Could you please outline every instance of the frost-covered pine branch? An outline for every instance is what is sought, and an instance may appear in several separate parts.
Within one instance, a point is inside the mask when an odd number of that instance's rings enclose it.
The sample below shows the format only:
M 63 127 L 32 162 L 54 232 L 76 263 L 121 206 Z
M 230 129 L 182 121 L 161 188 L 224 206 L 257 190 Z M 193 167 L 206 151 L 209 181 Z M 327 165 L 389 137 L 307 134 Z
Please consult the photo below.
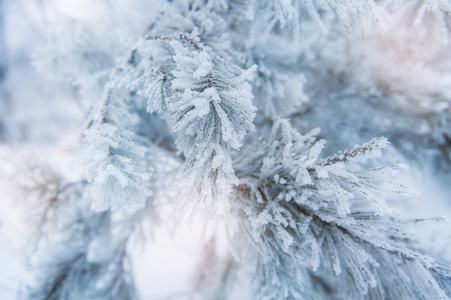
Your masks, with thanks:
M 24 284 L 19 297 L 23 299 L 114 299 L 122 298 L 131 299 L 136 298 L 131 271 L 127 256 L 126 247 L 128 238 L 133 225 L 125 221 L 119 222 L 111 212 L 95 213 L 90 208 L 89 199 L 83 199 L 80 189 L 84 185 L 75 185 L 60 193 L 55 207 L 47 213 L 45 223 L 41 229 L 43 234 L 30 258 L 30 273 L 29 278 Z
M 217 51 L 214 47 L 217 43 L 217 28 L 213 27 L 213 20 L 223 22 L 216 14 L 208 15 L 192 12 L 184 32 L 174 31 L 169 24 L 161 24 L 159 30 L 168 33 L 164 35 L 155 33 L 153 28 L 141 42 L 133 49 L 124 66 L 118 69 L 118 76 L 112 79 L 149 99 L 147 109 L 150 113 L 157 111 L 168 121 L 176 135 L 175 144 L 186 160 L 184 168 L 186 187 L 196 187 L 188 192 L 200 194 L 200 198 L 187 205 L 197 206 L 199 201 L 210 203 L 215 199 L 215 206 L 223 213 L 228 205 L 227 196 L 231 191 L 232 185 L 237 183 L 228 151 L 232 149 L 239 149 L 246 134 L 254 129 L 253 120 L 256 108 L 251 104 L 252 96 L 250 83 L 255 67 L 246 71 L 228 61 L 226 57 L 221 57 L 223 44 Z
M 240 179 L 240 184 L 237 189 L 237 206 L 243 213 L 243 217 L 248 218 L 245 230 L 248 234 L 257 256 L 256 287 L 259 299 L 280 299 L 284 298 L 305 299 L 330 297 L 335 298 L 360 298 L 366 296 L 376 299 L 418 297 L 424 299 L 435 297 L 446 299 L 449 291 L 450 269 L 411 249 L 409 240 L 413 237 L 405 222 L 401 220 L 385 205 L 384 198 L 391 193 L 406 193 L 407 189 L 393 182 L 398 166 L 370 168 L 363 165 L 368 159 L 380 157 L 387 144 L 386 138 L 374 139 L 368 143 L 324 160 L 317 159 L 325 142 L 316 139 L 318 130 L 302 136 L 291 127 L 287 120 L 276 120 L 269 139 L 246 145 L 243 154 L 235 163 Z
M 120 124 L 129 118 L 130 110 L 127 110 L 127 98 L 111 91 L 106 91 L 106 98 L 94 112 L 88 128 L 84 133 L 85 150 L 82 166 L 85 169 L 87 180 L 92 183 L 88 188 L 89 196 L 92 200 L 92 208 L 97 211 L 103 211 L 109 209 L 118 209 L 128 204 L 137 203 L 143 206 L 152 192 L 149 186 L 153 170 L 149 161 L 150 150 L 136 142 L 140 138 Z
M 81 152 L 75 164 L 82 173 L 80 181 L 73 183 L 53 175 L 57 188 L 44 183 L 38 196 L 44 205 L 36 246 L 30 257 L 30 278 L 24 281 L 21 297 L 25 299 L 138 299 L 129 262 L 129 239 L 142 220 L 176 206 L 171 221 L 182 227 L 188 225 L 179 211 L 202 215 L 205 227 L 219 219 L 223 221 L 230 249 L 222 245 L 214 229 L 199 245 L 203 254 L 187 296 L 209 299 L 231 299 L 231 290 L 245 275 L 253 284 L 250 299 L 429 299 L 450 297 L 450 267 L 427 256 L 414 246 L 415 236 L 408 220 L 403 220 L 385 202 L 396 194 L 406 194 L 410 191 L 396 181 L 402 165 L 386 163 L 404 155 L 404 162 L 411 164 L 426 161 L 419 158 L 440 151 L 433 120 L 449 120 L 448 72 L 438 66 L 442 61 L 424 57 L 430 49 L 448 62 L 449 6 L 445 1 L 420 1 L 270 0 L 181 0 L 165 2 L 159 15 L 150 22 L 140 20 L 121 31 L 113 20 L 107 20 L 108 26 L 82 26 L 67 24 L 57 39 L 36 55 L 35 66 L 75 87 L 89 111 L 83 130 Z M 373 57 L 392 58 L 393 54 L 373 50 L 389 41 L 398 41 L 406 37 L 426 47 L 411 55 L 425 59 L 417 64 L 395 60 L 380 70 L 381 62 Z M 388 144 L 387 138 L 370 138 L 387 134 L 399 156 L 378 162 Z M 432 80 L 429 86 L 410 85 L 423 71 L 440 80 Z M 451 135 L 448 125 L 439 125 L 438 133 Z M 418 33 L 409 31 L 410 26 L 424 22 Z M 80 33 L 68 41 L 67 31 Z M 405 84 L 404 70 L 413 70 Z M 340 153 L 356 141 L 361 145 Z M 414 12 L 415 19 L 407 18 L 407 12 Z M 422 146 L 418 157 L 414 146 Z
M 90 201 L 82 196 L 86 184 L 68 182 L 43 162 L 36 162 L 37 157 L 29 158 L 22 154 L 22 161 L 18 160 L 12 163 L 1 162 L 6 167 L 2 174 L 2 186 L 5 198 L 20 199 L 25 210 L 21 212 L 27 229 L 25 252 L 29 255 L 27 262 L 28 271 L 23 276 L 24 280 L 17 295 L 18 299 L 114 299 L 120 298 L 135 299 L 133 280 L 130 276 L 130 268 L 125 247 L 131 231 L 139 220 L 139 210 L 132 208 L 120 215 L 114 215 L 110 212 L 96 213 L 90 209 Z M 131 222 L 130 214 L 134 216 L 135 221 Z
M 321 28 L 325 32 L 329 31 L 321 19 L 321 13 L 325 11 L 336 15 L 349 34 L 361 34 L 367 32 L 371 26 L 378 22 L 384 25 L 386 14 L 380 6 L 374 0 L 366 1 L 341 1 L 332 0 L 320 1 L 304 0 L 286 1 L 280 0 L 258 1 L 254 0 L 249 2 L 247 16 L 250 20 L 260 18 L 269 24 L 269 27 L 275 26 L 278 22 L 282 28 L 288 23 L 292 25 L 294 34 L 298 35 L 300 24 L 307 15 L 313 19 Z
M 63 177 L 44 165 L 33 164 L 28 167 L 17 165 L 11 167 L 10 175 L 16 174 L 7 184 L 8 195 L 12 198 L 22 199 L 26 211 L 22 212 L 25 216 L 24 220 L 29 227 L 26 246 L 28 255 L 27 268 L 17 298 L 23 299 L 139 299 L 134 284 L 133 273 L 128 251 L 130 240 L 137 237 L 135 233 L 142 225 L 143 219 L 151 223 L 155 221 L 157 213 L 151 199 L 147 199 L 147 209 L 143 209 L 142 205 L 128 203 L 127 207 L 120 210 L 96 212 L 92 208 L 91 199 L 86 191 L 92 183 L 66 181 Z M 2 175 L 3 180 L 12 176 Z M 166 164 L 172 164 L 170 160 L 166 160 Z

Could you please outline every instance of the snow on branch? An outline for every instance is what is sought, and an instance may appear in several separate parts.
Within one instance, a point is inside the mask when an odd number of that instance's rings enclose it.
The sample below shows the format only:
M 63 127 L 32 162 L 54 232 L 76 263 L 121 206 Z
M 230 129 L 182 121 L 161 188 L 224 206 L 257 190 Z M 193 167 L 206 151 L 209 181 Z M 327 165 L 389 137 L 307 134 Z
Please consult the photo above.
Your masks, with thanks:
M 383 137 L 377 139 L 373 138 L 370 142 L 363 144 L 362 146 L 356 145 L 353 150 L 349 151 L 341 152 L 337 153 L 334 157 L 328 157 L 321 165 L 325 166 L 331 165 L 340 162 L 346 162 L 354 159 L 358 160 L 363 163 L 370 158 L 378 158 L 382 156 L 381 150 L 385 149 L 388 144 L 389 144 L 387 139 Z
M 103 124 L 98 128 L 85 131 L 85 143 L 87 144 L 86 155 L 87 162 L 85 167 L 88 171 L 87 176 L 88 181 L 93 183 L 90 189 L 90 196 L 92 199 L 92 208 L 96 211 L 103 211 L 109 209 L 118 209 L 132 202 L 144 205 L 147 199 L 152 193 L 148 186 L 152 173 L 152 169 L 146 166 L 145 158 L 146 148 L 139 145 L 133 145 L 132 135 L 130 133 L 108 124 Z
M 247 16 L 250 20 L 260 19 L 264 19 L 273 26 L 278 22 L 282 28 L 289 23 L 293 28 L 295 35 L 298 35 L 300 21 L 304 19 L 303 11 L 307 13 L 313 20 L 315 20 L 324 32 L 328 31 L 322 20 L 322 11 L 330 12 L 335 14 L 341 23 L 346 29 L 349 35 L 363 34 L 369 30 L 374 22 L 384 26 L 387 15 L 379 5 L 373 0 L 369 1 L 363 0 L 350 1 L 342 0 L 296 0 L 292 1 L 274 0 L 256 1 L 258 0 L 249 0 Z
M 118 70 L 118 76 L 114 79 L 118 84 L 136 90 L 138 94 L 148 97 L 148 112 L 158 111 L 172 125 L 172 129 L 176 134 L 176 145 L 185 158 L 184 179 L 190 193 L 198 194 L 194 206 L 199 202 L 213 203 L 214 198 L 216 204 L 210 207 L 214 210 L 216 205 L 220 207 L 218 210 L 223 212 L 227 205 L 227 196 L 237 182 L 231 162 L 229 150 L 239 149 L 245 136 L 254 129 L 253 121 L 256 111 L 251 101 L 253 97 L 250 82 L 256 67 L 244 70 L 228 60 L 224 55 L 218 55 L 222 50 L 207 44 L 210 36 L 218 35 L 217 28 L 213 27 L 209 18 L 200 19 L 195 13 L 192 27 L 181 33 L 159 34 L 157 29 L 153 29 L 133 50 L 123 67 Z M 169 29 L 162 27 L 160 31 L 165 32 Z M 218 18 L 215 14 L 207 17 Z
M 105 99 L 96 106 L 92 113 L 90 124 L 84 132 L 84 141 L 83 156 L 80 165 L 85 173 L 87 180 L 91 183 L 87 189 L 88 197 L 92 200 L 91 208 L 96 211 L 103 211 L 109 209 L 117 210 L 129 204 L 137 204 L 144 206 L 148 198 L 153 193 L 150 189 L 150 180 L 153 170 L 148 159 L 150 148 L 139 144 L 137 136 L 123 125 L 124 120 L 128 120 L 130 112 L 128 108 L 126 97 L 122 97 L 120 92 L 109 90 L 107 85 Z
M 26 152 L 15 152 L 8 161 L 4 160 L 2 148 L 2 170 L 0 174 L 0 183 L 4 192 L 3 198 L 9 198 L 22 208 L 20 214 L 12 213 L 15 219 L 27 227 L 26 231 L 19 230 L 16 236 L 17 240 L 24 239 L 25 245 L 24 257 L 27 269 L 21 278 L 22 280 L 17 296 L 19 300 L 62 299 L 137 299 L 126 250 L 127 242 L 137 223 L 142 220 L 141 209 L 136 206 L 114 214 L 110 211 L 98 213 L 91 210 L 89 198 L 83 197 L 84 191 L 90 184 L 86 182 L 70 181 L 48 163 Z
M 31 254 L 29 262 L 29 272 L 20 292 L 18 299 L 47 299 L 51 300 L 64 299 L 137 299 L 130 268 L 127 261 L 126 246 L 131 231 L 136 220 L 136 210 L 129 210 L 126 217 L 120 221 L 112 216 L 112 212 L 95 213 L 90 208 L 90 200 L 82 197 L 85 182 L 71 185 L 59 194 L 56 204 L 48 211 L 46 220 L 42 227 L 42 237 L 37 241 L 35 251 Z
M 414 237 L 406 222 L 399 219 L 384 203 L 384 198 L 392 192 L 407 193 L 407 189 L 393 181 L 398 166 L 367 168 L 362 165 L 366 159 L 380 157 L 380 151 L 388 144 L 385 138 L 375 139 L 362 146 L 322 161 L 318 157 L 325 142 L 316 140 L 317 130 L 304 136 L 295 131 L 286 120 L 279 120 L 275 122 L 270 138 L 242 148 L 244 160 L 236 159 L 234 163 L 241 183 L 237 188 L 237 202 L 235 206 L 240 208 L 249 219 L 244 231 L 248 232 L 258 254 L 257 286 L 262 287 L 259 292 L 259 298 L 284 298 L 309 299 L 308 291 L 335 295 L 344 298 L 364 297 L 381 298 L 393 297 L 401 299 L 409 295 L 421 295 L 425 298 L 434 297 L 447 300 L 446 292 L 448 288 L 445 282 L 450 280 L 448 267 L 435 262 L 430 258 L 414 251 L 410 241 Z M 400 284 L 393 285 L 392 280 Z M 414 286 L 409 282 L 416 281 Z

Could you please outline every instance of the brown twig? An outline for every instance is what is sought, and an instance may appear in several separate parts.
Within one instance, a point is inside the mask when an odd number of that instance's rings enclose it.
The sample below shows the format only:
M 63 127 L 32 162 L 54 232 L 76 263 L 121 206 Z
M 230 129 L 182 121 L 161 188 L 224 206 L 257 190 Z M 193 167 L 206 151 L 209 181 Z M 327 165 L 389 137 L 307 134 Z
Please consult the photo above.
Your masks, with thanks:
M 197 50 L 201 50 L 201 46 L 198 44 L 190 37 L 185 33 L 180 33 L 177 35 L 172 37 L 168 36 L 154 35 L 150 35 L 146 37 L 146 40 L 169 40 L 177 40 L 175 39 L 183 40 L 188 42 Z
M 366 144 L 350 151 L 345 152 L 345 153 L 337 155 L 338 156 L 328 157 L 323 163 L 322 161 L 321 165 L 326 166 L 334 164 L 338 162 L 344 162 L 348 161 L 352 158 L 356 157 L 361 154 L 363 154 L 369 151 L 374 150 L 377 145 L 379 140 L 373 140 Z

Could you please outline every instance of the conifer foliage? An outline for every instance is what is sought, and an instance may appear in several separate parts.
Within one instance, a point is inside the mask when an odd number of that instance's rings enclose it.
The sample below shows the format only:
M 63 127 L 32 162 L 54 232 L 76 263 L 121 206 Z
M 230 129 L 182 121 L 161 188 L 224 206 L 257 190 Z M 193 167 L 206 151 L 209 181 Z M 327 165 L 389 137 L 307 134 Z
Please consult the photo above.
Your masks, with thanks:
M 29 276 L 21 283 L 19 299 L 141 299 L 134 285 L 128 250 L 131 238 L 146 222 L 155 227 L 173 224 L 183 227 L 199 216 L 207 224 L 219 219 L 224 221 L 229 245 L 224 256 L 214 232 L 200 241 L 207 254 L 194 272 L 198 280 L 185 295 L 188 299 L 232 299 L 242 275 L 251 283 L 249 299 L 449 299 L 451 295 L 451 270 L 446 263 L 428 256 L 419 246 L 412 225 L 420 221 L 402 218 L 386 201 L 413 192 L 397 179 L 410 165 L 436 169 L 445 177 L 450 165 L 449 84 L 451 76 L 449 65 L 451 5 L 448 1 L 386 0 L 173 0 L 164 2 L 158 15 L 148 23 L 140 21 L 120 31 L 102 26 L 82 29 L 81 39 L 68 41 L 66 31 L 55 35 L 52 44 L 37 52 L 34 63 L 40 70 L 77 87 L 87 109 L 80 150 L 75 163 L 82 179 L 73 181 L 51 172 L 40 179 L 39 188 L 49 207 L 40 210 L 39 235 L 30 249 Z M 386 55 L 380 53 L 387 40 L 401 40 L 420 39 L 411 43 L 416 47 L 412 64 L 400 63 L 400 67 L 412 72 L 404 82 L 403 71 L 392 65 L 400 61 L 397 45 Z M 409 20 L 423 26 L 420 36 L 407 35 Z M 423 85 L 415 81 L 423 71 L 438 78 Z M 167 222 L 157 223 L 157 217 L 169 208 L 173 209 Z M 436 58 L 413 63 L 432 48 Z M 376 66 L 372 58 L 388 60 L 377 62 L 387 67 Z M 403 161 L 395 164 L 393 157 Z M 111 27 L 123 24 L 111 22 Z

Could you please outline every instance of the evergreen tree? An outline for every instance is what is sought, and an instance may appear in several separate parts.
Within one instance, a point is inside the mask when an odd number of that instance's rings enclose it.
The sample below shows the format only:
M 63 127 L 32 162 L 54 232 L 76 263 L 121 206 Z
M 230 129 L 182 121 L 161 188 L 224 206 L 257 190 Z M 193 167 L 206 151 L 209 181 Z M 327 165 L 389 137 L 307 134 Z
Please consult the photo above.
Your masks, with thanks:
M 231 299 L 243 277 L 252 282 L 250 299 L 449 299 L 451 295 L 451 270 L 446 263 L 429 257 L 417 244 L 413 225 L 424 220 L 402 218 L 386 201 L 414 191 L 398 182 L 398 174 L 405 172 L 405 165 L 434 169 L 440 178 L 447 178 L 451 160 L 449 114 L 451 78 L 451 4 L 445 0 L 353 0 L 166 0 L 154 19 L 110 19 L 91 27 L 69 22 L 52 35 L 52 42 L 35 54 L 34 64 L 41 72 L 75 86 L 87 111 L 80 151 L 75 163 L 81 175 L 79 180 L 71 180 L 44 166 L 19 170 L 19 174 L 32 174 L 16 188 L 27 193 L 17 196 L 35 203 L 37 233 L 30 248 L 29 277 L 21 284 L 19 299 L 141 299 L 134 284 L 128 245 L 145 221 L 155 227 L 173 224 L 157 222 L 166 208 L 174 208 L 169 220 L 182 228 L 200 217 L 207 233 L 203 237 L 204 259 L 195 270 L 193 288 L 183 296 L 195 299 Z M 222 249 L 221 230 L 227 238 L 227 250 Z

